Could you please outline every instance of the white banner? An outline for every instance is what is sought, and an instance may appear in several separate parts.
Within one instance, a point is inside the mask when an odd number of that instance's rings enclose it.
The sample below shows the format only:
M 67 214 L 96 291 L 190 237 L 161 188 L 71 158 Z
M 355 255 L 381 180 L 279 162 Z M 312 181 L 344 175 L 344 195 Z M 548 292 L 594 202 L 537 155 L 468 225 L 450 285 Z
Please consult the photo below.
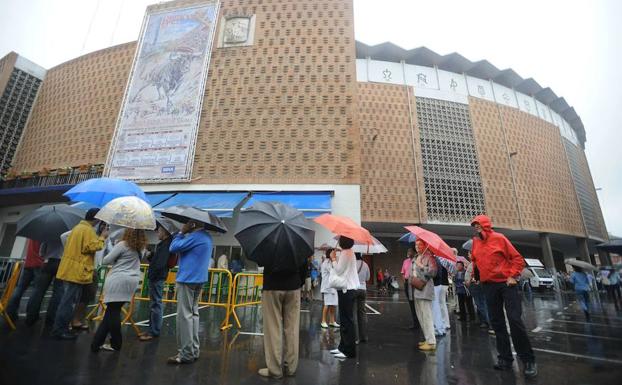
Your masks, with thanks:
M 132 70 L 118 121 L 114 140 L 107 160 L 107 174 L 111 177 L 143 181 L 162 182 L 190 180 L 197 133 L 219 6 L 219 2 L 215 1 L 186 7 L 152 12 L 147 11 Z

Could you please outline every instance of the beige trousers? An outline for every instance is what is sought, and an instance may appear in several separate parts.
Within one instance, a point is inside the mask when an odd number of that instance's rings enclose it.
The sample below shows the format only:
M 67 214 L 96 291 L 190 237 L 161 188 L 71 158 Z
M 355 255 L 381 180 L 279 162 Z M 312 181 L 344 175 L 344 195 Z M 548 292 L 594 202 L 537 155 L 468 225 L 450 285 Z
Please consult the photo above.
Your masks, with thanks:
M 280 291 L 264 290 L 262 294 L 263 327 L 265 356 L 267 367 L 271 375 L 277 377 L 294 374 L 297 370 L 299 350 L 300 308 L 300 289 L 296 290 Z M 283 372 L 284 365 L 286 369 L 284 374 Z
M 432 301 L 428 300 L 420 299 L 415 298 L 415 308 L 418 319 L 427 344 L 436 344 L 432 308 Z

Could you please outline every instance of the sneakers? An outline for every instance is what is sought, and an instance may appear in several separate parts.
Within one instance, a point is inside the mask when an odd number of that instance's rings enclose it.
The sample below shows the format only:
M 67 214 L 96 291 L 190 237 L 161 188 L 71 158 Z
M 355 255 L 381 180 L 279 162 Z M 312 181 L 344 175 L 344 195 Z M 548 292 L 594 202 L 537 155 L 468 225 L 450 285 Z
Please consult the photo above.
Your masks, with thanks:
M 344 359 L 349 358 L 346 355 L 340 352 L 336 354 L 334 354 L 334 357 L 340 359 Z
M 330 327 L 336 328 L 340 328 L 340 325 L 336 322 L 332 322 L 334 323 L 330 323 Z
M 278 379 L 282 378 L 282 376 L 276 376 L 270 373 L 268 368 L 263 368 L 258 370 L 258 374 L 263 377 L 269 378 L 273 378 Z
M 334 349 L 329 351 L 331 352 L 329 353 L 334 354 L 338 354 L 342 352 L 338 349 Z
M 100 348 L 101 350 L 115 352 L 113 351 L 117 351 L 109 344 L 103 344 Z
M 434 344 L 428 344 L 426 341 L 425 343 L 419 346 L 419 350 L 424 351 L 433 351 L 436 349 L 436 345 Z
M 488 331 L 488 335 L 489 334 L 494 336 L 495 335 L 495 331 L 493 329 L 489 329 Z
M 321 325 L 322 328 L 328 328 L 329 326 L 326 322 L 322 322 Z

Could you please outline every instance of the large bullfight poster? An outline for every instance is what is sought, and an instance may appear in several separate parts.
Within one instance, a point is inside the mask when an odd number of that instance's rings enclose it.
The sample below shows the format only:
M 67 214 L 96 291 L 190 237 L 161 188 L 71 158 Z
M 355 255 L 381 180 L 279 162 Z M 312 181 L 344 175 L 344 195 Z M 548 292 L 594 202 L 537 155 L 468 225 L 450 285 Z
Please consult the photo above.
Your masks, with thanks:
M 145 182 L 188 181 L 191 177 L 195 145 L 210 57 L 219 7 L 219 2 L 215 1 L 185 7 L 158 11 L 147 11 L 113 141 L 107 161 L 107 176 Z

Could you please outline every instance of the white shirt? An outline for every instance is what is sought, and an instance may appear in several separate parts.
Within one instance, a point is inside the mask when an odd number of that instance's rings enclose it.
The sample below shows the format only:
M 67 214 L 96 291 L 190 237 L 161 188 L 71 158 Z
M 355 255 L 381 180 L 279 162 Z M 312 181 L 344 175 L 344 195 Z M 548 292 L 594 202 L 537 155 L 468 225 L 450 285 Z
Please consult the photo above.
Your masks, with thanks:
M 366 290 L 366 283 L 370 278 L 370 271 L 368 266 L 367 263 L 362 260 L 357 260 L 356 263 L 359 280 L 359 290 Z
M 350 290 L 357 290 L 360 284 L 357 269 L 355 255 L 353 249 L 348 249 L 346 250 L 342 250 L 338 256 L 336 262 L 333 262 L 334 272 L 346 280 L 346 287 L 343 291 Z
M 328 294 L 335 294 L 336 290 L 328 286 L 329 280 L 330 275 L 333 269 L 331 261 L 328 257 L 322 263 L 320 268 L 321 276 L 321 293 Z
M 217 267 L 220 269 L 228 269 L 228 260 L 226 255 L 224 254 L 223 253 L 218 259 Z

